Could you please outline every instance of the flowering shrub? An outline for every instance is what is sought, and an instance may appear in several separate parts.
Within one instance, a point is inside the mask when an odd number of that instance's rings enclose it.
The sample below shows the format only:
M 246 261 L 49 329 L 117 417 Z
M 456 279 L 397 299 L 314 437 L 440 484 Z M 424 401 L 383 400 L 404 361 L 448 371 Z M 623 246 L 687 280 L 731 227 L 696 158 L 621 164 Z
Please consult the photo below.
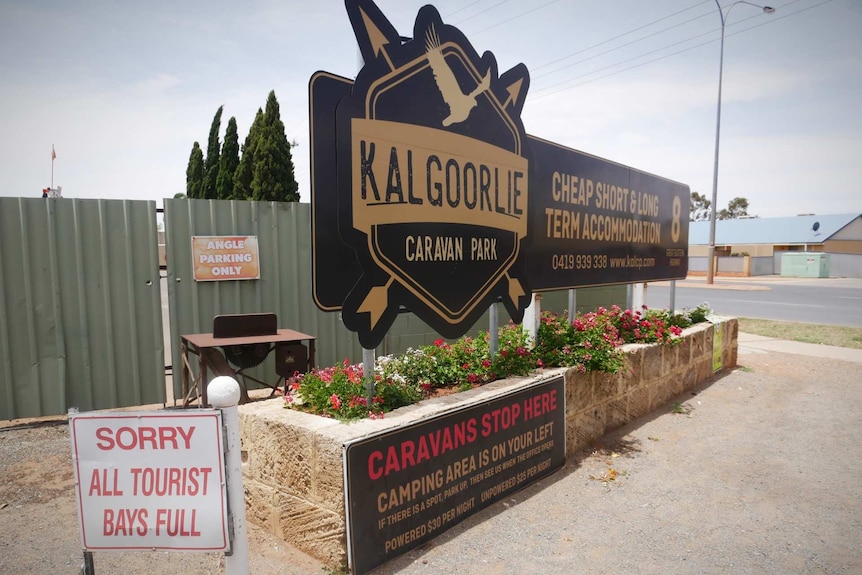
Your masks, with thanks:
M 567 317 L 548 312 L 542 312 L 537 336 L 538 342 L 534 351 L 542 363 L 547 367 L 558 366 L 574 367 L 582 373 L 589 371 L 602 371 L 615 373 L 621 369 L 624 363 L 622 358 L 615 350 L 622 342 L 618 328 L 614 323 L 617 307 L 613 306 L 612 311 L 600 307 L 597 312 L 576 315 L 573 321 L 569 322 Z
M 374 372 L 374 396 L 367 399 L 362 365 L 350 365 L 346 359 L 342 364 L 297 375 L 286 385 L 285 406 L 339 419 L 376 418 L 393 409 L 414 403 L 442 388 L 467 389 L 514 375 L 523 376 L 540 367 L 573 367 L 583 373 L 589 371 L 618 372 L 625 364 L 617 348 L 624 343 L 674 343 L 684 327 L 704 320 L 709 311 L 708 304 L 703 304 L 692 311 L 679 314 L 645 308 L 641 311 L 622 310 L 617 305 L 578 315 L 570 322 L 567 316 L 542 312 L 535 346 L 529 343 L 527 332 L 520 326 L 511 323 L 498 331 L 498 354 L 490 358 L 489 332 L 481 332 L 476 338 L 465 337 L 451 343 L 439 338 L 433 345 L 408 350 L 404 355 L 377 357 Z
M 315 369 L 307 373 L 299 375 L 287 384 L 284 398 L 285 406 L 340 419 L 353 419 L 367 417 L 381 417 L 383 412 L 414 403 L 421 399 L 421 395 L 416 388 L 397 377 L 387 378 L 375 374 L 375 393 L 370 402 L 366 396 L 366 388 L 363 376 L 364 367 L 360 364 L 351 365 L 347 359 L 341 364 L 323 369 Z

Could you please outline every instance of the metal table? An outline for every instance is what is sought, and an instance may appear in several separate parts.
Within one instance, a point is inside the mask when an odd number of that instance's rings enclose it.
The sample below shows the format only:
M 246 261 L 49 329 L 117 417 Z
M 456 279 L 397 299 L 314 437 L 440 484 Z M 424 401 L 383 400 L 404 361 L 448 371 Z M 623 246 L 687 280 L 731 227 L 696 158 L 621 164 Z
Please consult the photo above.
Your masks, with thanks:
M 308 342 L 308 360 L 306 366 L 298 366 L 298 371 L 309 371 L 315 364 L 315 337 L 290 329 L 279 329 L 276 334 L 255 336 L 214 338 L 212 333 L 206 333 L 181 335 L 181 352 L 182 364 L 181 370 L 183 407 L 187 407 L 193 400 L 200 399 L 200 407 L 208 406 L 206 390 L 208 368 L 220 372 L 231 370 L 235 376 L 243 370 L 237 370 L 227 365 L 226 361 L 221 366 L 211 365 L 213 356 L 206 350 L 222 347 L 240 345 L 267 344 L 282 345 Z M 198 356 L 198 372 L 195 376 L 189 357 L 190 353 Z M 223 375 L 231 375 L 226 373 L 219 373 Z M 191 396 L 196 391 L 196 397 Z M 220 352 L 216 352 L 222 357 Z

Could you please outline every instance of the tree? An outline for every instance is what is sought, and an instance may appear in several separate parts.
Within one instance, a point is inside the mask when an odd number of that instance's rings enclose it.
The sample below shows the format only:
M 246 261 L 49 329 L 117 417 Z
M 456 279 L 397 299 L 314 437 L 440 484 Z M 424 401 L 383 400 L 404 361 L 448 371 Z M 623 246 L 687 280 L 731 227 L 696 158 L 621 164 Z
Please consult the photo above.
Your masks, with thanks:
M 707 197 L 696 192 L 692 192 L 690 204 L 690 221 L 710 221 L 712 203 Z M 716 220 L 722 220 L 737 219 L 748 215 L 749 202 L 746 198 L 738 197 L 731 200 L 726 208 L 717 211 L 716 216 Z
M 204 199 L 217 199 L 216 185 L 219 169 L 219 153 L 220 145 L 219 138 L 221 117 L 223 112 L 223 106 L 220 106 L 217 111 L 212 122 L 208 141 L 206 161 L 204 166 L 205 172 L 203 189 Z
M 187 190 L 186 193 L 188 198 L 203 198 L 203 188 L 205 171 L 203 157 L 203 153 L 198 142 L 195 141 L 191 152 L 186 175 Z
M 219 132 L 223 106 L 218 108 L 211 126 L 205 163 L 201 158 L 201 167 L 194 166 L 194 195 L 190 192 L 188 197 L 212 199 L 247 199 L 263 201 L 300 201 L 291 153 L 291 144 L 286 137 L 277 99 L 274 91 L 269 92 L 265 109 L 259 109 L 240 150 L 235 117 L 229 120 L 223 145 L 219 151 Z M 192 163 L 191 159 L 186 179 L 191 178 Z M 198 154 L 202 155 L 197 142 Z
M 216 197 L 219 199 L 231 199 L 233 192 L 233 179 L 240 161 L 239 155 L 240 151 L 238 139 L 237 126 L 235 117 L 230 117 L 226 130 L 225 137 L 220 156 L 219 161 L 218 173 L 216 181 Z
M 274 91 L 270 91 L 268 97 L 261 127 L 254 152 L 251 188 L 253 201 L 275 201 L 292 202 L 299 201 L 298 185 L 295 178 L 290 148 L 280 116 L 280 108 Z
M 732 199 L 728 204 L 728 208 L 720 210 L 716 217 L 721 220 L 737 219 L 749 215 L 747 211 L 749 206 L 749 202 L 746 198 L 739 197 Z
M 690 221 L 705 221 L 709 220 L 710 216 L 711 201 L 705 196 L 695 191 L 691 193 L 690 206 Z
M 248 134 L 242 147 L 242 155 L 233 178 L 233 192 L 231 197 L 234 199 L 252 199 L 252 186 L 255 150 L 263 122 L 263 111 L 259 108 Z

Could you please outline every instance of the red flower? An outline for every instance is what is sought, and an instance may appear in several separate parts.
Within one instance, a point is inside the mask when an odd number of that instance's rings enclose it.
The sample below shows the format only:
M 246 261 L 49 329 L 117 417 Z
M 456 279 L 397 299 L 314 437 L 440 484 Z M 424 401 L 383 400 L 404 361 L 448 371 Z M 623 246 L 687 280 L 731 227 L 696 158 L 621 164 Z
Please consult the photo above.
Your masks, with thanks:
M 341 400 L 337 394 L 332 394 L 329 399 L 333 409 L 337 410 L 340 409 L 342 403 Z

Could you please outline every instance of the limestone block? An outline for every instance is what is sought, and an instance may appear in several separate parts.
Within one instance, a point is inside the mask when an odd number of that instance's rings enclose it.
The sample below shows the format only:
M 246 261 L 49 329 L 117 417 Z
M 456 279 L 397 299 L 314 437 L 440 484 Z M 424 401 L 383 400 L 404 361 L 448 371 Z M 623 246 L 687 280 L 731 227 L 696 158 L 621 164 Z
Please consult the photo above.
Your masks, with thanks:
M 653 382 L 650 398 L 651 410 L 661 407 L 677 396 L 682 392 L 682 383 L 680 379 L 675 377 L 667 377 Z
M 585 411 L 577 413 L 572 416 L 567 418 L 567 455 L 572 454 L 579 449 L 589 445 L 605 433 L 606 405 L 594 405 Z
M 628 400 L 626 396 L 619 396 L 606 403 L 606 424 L 605 431 L 609 432 L 619 428 L 629 422 L 627 410 L 628 408 Z
M 592 403 L 597 404 L 605 402 L 620 395 L 619 385 L 620 379 L 620 374 L 601 372 L 592 372 L 589 374 L 593 391 L 593 399 Z
M 730 368 L 738 366 L 738 345 L 733 345 L 726 353 L 724 361 L 725 366 Z
M 650 410 L 650 390 L 648 386 L 643 386 L 632 390 L 627 395 L 627 415 L 629 422 L 646 415 Z
M 624 379 L 624 389 L 620 391 L 625 393 L 634 388 L 640 385 L 643 372 L 644 351 L 647 346 L 639 345 L 630 345 L 625 347 L 625 363 L 622 371 Z
M 713 375 L 713 368 L 712 357 L 711 354 L 706 358 L 700 359 L 694 363 L 696 370 L 697 384 L 701 383 L 710 379 Z
M 694 331 L 690 339 L 692 351 L 690 361 L 695 361 L 703 357 L 707 350 L 711 350 L 711 339 L 712 327 L 710 326 L 707 328 Z M 710 337 L 709 343 L 710 347 L 707 347 L 706 336 L 708 330 Z
M 691 359 L 692 349 L 692 334 L 684 332 L 677 343 L 674 346 L 678 361 L 677 367 L 681 367 L 687 365 Z
M 312 463 L 313 477 L 313 487 L 310 500 L 338 514 L 344 514 L 344 487 L 343 448 L 341 444 L 334 442 L 329 438 L 321 435 L 315 435 L 313 439 L 313 459 Z
M 306 496 L 311 492 L 312 431 L 299 426 L 290 425 L 280 419 L 259 417 L 253 421 L 250 431 L 252 449 L 249 453 L 250 474 L 254 479 L 273 486 L 278 486 L 296 495 Z
M 686 367 L 682 375 L 681 382 L 681 391 L 688 391 L 694 389 L 699 382 L 698 377 L 698 370 L 696 366 L 689 364 Z
M 245 477 L 243 481 L 247 520 L 262 527 L 268 532 L 276 533 L 278 526 L 278 498 L 276 489 L 249 478 Z
M 336 569 L 346 564 L 347 560 L 346 526 L 343 515 L 324 510 L 301 499 L 282 492 L 277 495 L 278 530 L 277 534 L 303 551 L 317 558 L 331 568 Z
M 593 386 L 592 386 L 589 373 L 583 374 L 579 373 L 574 369 L 569 369 L 566 373 L 565 378 L 566 400 L 566 411 L 579 411 L 588 407 L 593 404 Z

